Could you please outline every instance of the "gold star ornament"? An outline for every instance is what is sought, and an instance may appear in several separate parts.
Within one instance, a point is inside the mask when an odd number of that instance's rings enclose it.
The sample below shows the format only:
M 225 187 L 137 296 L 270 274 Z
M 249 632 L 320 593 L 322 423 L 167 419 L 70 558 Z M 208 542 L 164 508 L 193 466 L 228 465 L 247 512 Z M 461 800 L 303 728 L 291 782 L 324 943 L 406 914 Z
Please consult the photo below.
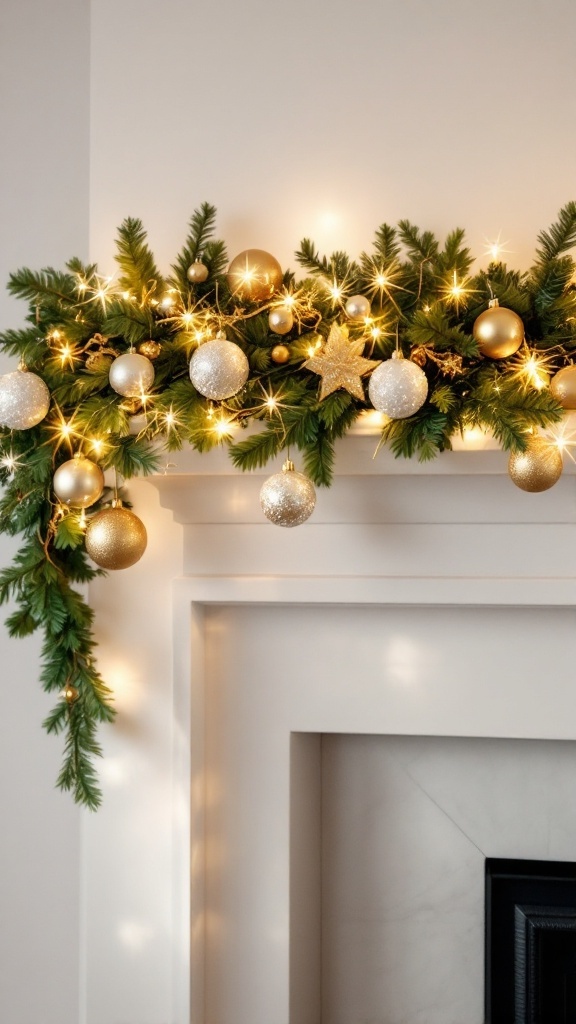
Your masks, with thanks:
M 347 328 L 334 323 L 331 328 L 324 348 L 305 362 L 303 367 L 321 376 L 320 401 L 342 387 L 355 397 L 363 401 L 365 397 L 361 377 L 378 366 L 380 361 L 367 359 L 362 356 L 365 344 L 362 339 L 350 341 Z

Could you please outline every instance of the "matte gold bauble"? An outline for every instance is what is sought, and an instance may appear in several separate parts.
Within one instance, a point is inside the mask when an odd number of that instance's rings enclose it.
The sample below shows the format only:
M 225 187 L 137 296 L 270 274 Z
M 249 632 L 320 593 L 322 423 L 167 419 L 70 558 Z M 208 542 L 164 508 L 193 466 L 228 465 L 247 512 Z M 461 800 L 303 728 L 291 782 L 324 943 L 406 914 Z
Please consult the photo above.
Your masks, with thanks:
M 560 404 L 565 409 L 572 410 L 576 409 L 576 364 L 565 367 L 556 373 L 553 377 L 550 383 L 550 391 L 553 396 Z
M 531 435 L 525 452 L 511 453 L 509 460 L 509 473 L 512 480 L 515 485 L 525 491 L 532 492 L 541 492 L 550 488 L 557 482 L 561 475 L 563 466 L 561 453 L 557 446 L 539 435 Z
M 269 300 L 282 283 L 283 275 L 281 266 L 272 254 L 259 249 L 248 249 L 237 255 L 229 265 L 227 276 L 228 285 L 232 294 L 241 299 L 255 302 Z
M 149 359 L 140 354 L 130 352 L 117 357 L 111 365 L 109 373 L 109 381 L 112 388 L 119 394 L 125 397 L 140 397 L 149 390 L 154 381 L 155 371 Z
M 138 347 L 138 353 L 144 356 L 150 360 L 154 360 L 160 355 L 162 348 L 160 343 L 151 339 L 142 342 Z
M 504 359 L 515 353 L 520 347 L 524 339 L 524 326 L 520 317 L 513 311 L 504 307 L 500 307 L 497 299 L 492 299 L 489 304 L 489 308 L 479 315 L 473 324 L 473 335 L 478 344 L 480 352 L 485 356 L 494 359 Z
M 294 322 L 293 314 L 290 308 L 286 306 L 278 306 L 270 311 L 269 316 L 269 327 L 275 333 L 281 335 L 287 334 L 292 329 Z
M 274 362 L 278 364 L 283 364 L 289 361 L 290 355 L 290 349 L 285 344 L 280 344 L 273 347 L 271 351 L 271 357 Z
M 201 261 L 197 260 L 188 267 L 187 274 L 188 280 L 193 284 L 206 282 L 209 272 L 208 268 Z
M 96 502 L 100 497 L 103 491 L 105 482 L 103 473 L 99 466 L 79 453 L 72 459 L 67 461 L 57 468 L 53 480 L 53 488 L 56 495 L 62 503 L 73 508 L 87 508 Z
M 128 568 L 137 562 L 143 555 L 147 545 L 147 534 L 144 524 L 133 512 L 123 507 L 121 502 L 114 502 L 112 506 L 97 513 L 87 527 L 85 538 L 86 551 L 92 560 L 103 569 L 118 570 Z

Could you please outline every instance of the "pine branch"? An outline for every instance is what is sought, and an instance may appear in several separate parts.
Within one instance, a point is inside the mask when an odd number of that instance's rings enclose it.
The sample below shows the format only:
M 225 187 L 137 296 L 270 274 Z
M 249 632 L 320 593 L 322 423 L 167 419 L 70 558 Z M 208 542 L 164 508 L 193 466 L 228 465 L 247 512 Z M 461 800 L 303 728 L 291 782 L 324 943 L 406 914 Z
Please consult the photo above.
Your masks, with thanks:
M 437 256 L 439 248 L 439 244 L 432 232 L 428 231 L 422 232 L 408 220 L 400 220 L 398 226 L 398 234 L 406 249 L 409 257 L 414 262 L 419 263 L 433 260 Z
M 174 272 L 173 283 L 185 294 L 190 287 L 190 283 L 187 276 L 187 271 L 191 264 L 200 259 L 204 262 L 205 251 L 214 231 L 217 211 L 215 207 L 205 202 L 193 214 L 190 221 L 189 232 L 184 246 L 172 267 Z M 214 262 L 214 255 L 211 251 L 211 262 Z M 209 271 L 214 269 L 209 267 Z
M 557 221 L 547 230 L 543 230 L 538 236 L 539 245 L 536 251 L 537 260 L 542 263 L 553 261 L 576 245 L 576 202 L 570 201 L 559 212 Z
M 249 471 L 261 468 L 274 458 L 284 446 L 281 442 L 281 436 L 277 430 L 270 426 L 265 431 L 251 436 L 230 446 L 229 453 L 232 462 L 235 467 L 244 471 Z
M 161 290 L 164 284 L 163 280 L 157 268 L 152 253 L 147 244 L 147 236 L 141 220 L 133 218 L 126 218 L 120 227 L 118 233 L 116 258 L 121 270 L 119 281 L 120 289 L 134 293 L 138 300 L 152 292 Z

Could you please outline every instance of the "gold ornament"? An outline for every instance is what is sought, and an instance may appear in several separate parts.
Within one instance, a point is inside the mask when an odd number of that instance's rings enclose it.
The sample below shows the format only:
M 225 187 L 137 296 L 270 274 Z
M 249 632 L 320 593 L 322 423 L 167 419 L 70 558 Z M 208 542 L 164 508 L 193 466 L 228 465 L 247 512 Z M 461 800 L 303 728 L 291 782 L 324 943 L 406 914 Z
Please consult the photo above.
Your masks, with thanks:
M 290 308 L 286 306 L 278 306 L 271 310 L 269 314 L 269 327 L 275 333 L 281 335 L 287 334 L 292 329 L 294 322 L 293 314 Z
M 409 359 L 421 368 L 425 366 L 427 359 L 427 349 L 423 346 L 419 346 L 411 350 L 410 354 Z
M 284 527 L 293 527 L 301 524 L 307 520 L 313 512 L 316 501 L 315 489 L 311 481 L 305 475 L 295 471 L 294 464 L 288 459 L 283 466 L 282 472 L 275 474 L 266 480 L 260 491 L 260 503 L 265 516 L 276 525 Z
M 70 684 L 67 684 L 63 692 L 63 695 L 68 704 L 72 704 L 77 700 L 79 696 L 79 692 L 76 687 Z
M 552 442 L 539 435 L 531 435 L 525 452 L 517 452 L 510 455 L 508 468 L 510 477 L 515 485 L 525 491 L 532 492 L 541 492 L 550 488 L 557 482 L 561 475 L 563 466 L 562 456 L 557 446 Z
M 249 249 L 242 252 L 232 260 L 228 268 L 227 279 L 230 290 L 238 298 L 255 302 L 269 300 L 282 283 L 283 275 L 281 266 L 272 254 L 259 249 Z
M 563 368 L 554 375 L 550 383 L 550 390 L 552 395 L 564 409 L 571 410 L 576 409 L 576 363 Z
M 347 301 L 345 307 L 346 314 L 353 320 L 360 320 L 365 319 L 370 316 L 371 310 L 371 305 L 369 299 L 362 295 L 353 295 Z
M 76 453 L 73 459 L 67 461 L 58 467 L 53 477 L 53 488 L 56 495 L 62 503 L 73 508 L 87 508 L 96 502 L 100 497 L 104 488 L 104 476 L 100 467 L 80 453 Z
M 504 307 L 500 307 L 497 298 L 489 301 L 489 308 L 479 315 L 473 324 L 473 335 L 478 344 L 480 352 L 485 356 L 494 359 L 502 359 L 507 358 L 516 352 L 520 347 L 524 339 L 524 326 L 520 317 L 513 311 Z
M 201 261 L 197 260 L 188 267 L 187 274 L 188 280 L 193 284 L 206 282 L 209 272 L 208 268 Z
M 342 388 L 358 399 L 365 400 L 361 377 L 378 366 L 380 361 L 367 359 L 361 356 L 366 343 L 361 339 L 350 341 L 347 328 L 334 323 L 331 328 L 324 349 L 306 361 L 302 367 L 318 374 L 322 377 L 320 396 L 321 401 L 336 390 Z
M 112 361 L 112 357 L 106 355 L 100 351 L 96 351 L 88 353 L 86 360 L 86 367 L 90 372 L 109 371 Z
M 85 541 L 86 550 L 91 559 L 102 568 L 110 570 L 118 570 L 128 568 L 137 562 L 143 555 L 147 544 L 147 534 L 144 524 L 133 512 L 123 507 L 121 501 L 114 501 L 111 507 L 98 512 L 90 522 L 86 530 Z
M 151 339 L 142 342 L 138 347 L 138 353 L 151 360 L 153 360 L 157 358 L 161 352 L 162 348 L 160 343 Z
M 290 349 L 285 344 L 278 344 L 271 349 L 271 357 L 274 362 L 278 364 L 284 364 L 290 359 Z

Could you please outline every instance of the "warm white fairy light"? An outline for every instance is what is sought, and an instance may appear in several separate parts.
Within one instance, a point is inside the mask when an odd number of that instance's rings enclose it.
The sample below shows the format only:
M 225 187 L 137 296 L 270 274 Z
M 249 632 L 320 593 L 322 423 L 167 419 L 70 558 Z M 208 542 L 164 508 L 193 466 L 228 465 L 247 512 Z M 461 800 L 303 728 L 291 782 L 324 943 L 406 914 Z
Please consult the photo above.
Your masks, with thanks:
M 513 362 L 513 374 L 524 384 L 541 390 L 548 386 L 554 363 L 553 357 L 531 351 L 526 347 L 518 353 Z
M 492 241 L 485 237 L 486 247 L 484 254 L 485 256 L 489 257 L 491 262 L 501 262 L 502 256 L 511 252 L 504 247 L 509 243 L 507 241 L 501 242 L 500 237 L 501 233 L 500 231 L 496 239 Z
M 14 455 L 12 451 L 5 454 L 0 461 L 0 465 L 6 469 L 13 474 L 22 464 Z

